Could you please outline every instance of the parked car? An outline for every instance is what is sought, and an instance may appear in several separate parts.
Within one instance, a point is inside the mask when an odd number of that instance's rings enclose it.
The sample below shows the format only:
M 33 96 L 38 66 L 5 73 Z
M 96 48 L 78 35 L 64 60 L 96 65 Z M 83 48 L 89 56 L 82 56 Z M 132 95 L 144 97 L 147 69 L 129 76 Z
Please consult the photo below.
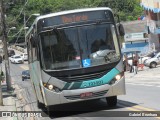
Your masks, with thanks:
M 24 62 L 22 57 L 19 55 L 13 55 L 15 56 L 12 56 L 8 59 L 12 62 L 10 63 L 23 63 Z
M 27 53 L 23 53 L 22 55 L 21 53 L 21 56 L 25 62 L 26 61 L 28 60 L 28 54 Z
M 146 60 L 154 57 L 157 53 L 158 52 L 153 52 L 146 55 L 142 56 L 141 55 L 142 61 L 143 65 L 144 64 Z
M 144 62 L 144 65 L 150 67 L 150 68 L 154 68 L 158 65 L 160 64 L 160 52 L 157 54 L 152 58 L 148 59 Z
M 24 81 L 26 79 L 30 79 L 30 75 L 29 70 L 26 70 L 22 71 L 22 81 Z
M 10 57 L 14 55 L 15 55 L 15 51 L 13 50 L 8 50 L 8 57 Z M 5 54 L 3 50 L 0 50 L 1 54 L 3 58 L 4 59 L 5 59 L 5 55 L 3 54 Z
M 14 55 L 15 55 L 15 51 L 13 50 L 8 50 L 8 56 L 10 57 Z

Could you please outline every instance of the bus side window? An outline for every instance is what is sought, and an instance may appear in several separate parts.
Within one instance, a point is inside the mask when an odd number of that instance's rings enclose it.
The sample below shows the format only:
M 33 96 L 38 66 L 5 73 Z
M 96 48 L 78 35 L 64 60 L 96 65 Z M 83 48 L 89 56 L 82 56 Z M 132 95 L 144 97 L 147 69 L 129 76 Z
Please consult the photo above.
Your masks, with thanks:
M 33 59 L 32 51 L 31 38 L 28 38 L 28 54 L 29 58 L 28 59 L 29 63 L 32 63 Z
M 32 59 L 33 61 L 37 60 L 37 48 L 35 40 L 35 37 L 32 33 L 31 36 L 31 40 L 30 38 L 31 45 Z

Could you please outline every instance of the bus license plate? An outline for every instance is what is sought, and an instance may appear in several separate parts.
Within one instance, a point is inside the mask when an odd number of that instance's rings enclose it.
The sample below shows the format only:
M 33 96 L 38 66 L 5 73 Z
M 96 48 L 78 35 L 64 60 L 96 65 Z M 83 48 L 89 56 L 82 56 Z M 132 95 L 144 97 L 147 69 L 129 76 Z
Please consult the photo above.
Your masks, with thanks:
M 80 98 L 85 98 L 93 96 L 93 93 L 91 92 L 86 92 L 88 93 L 84 93 L 80 94 Z

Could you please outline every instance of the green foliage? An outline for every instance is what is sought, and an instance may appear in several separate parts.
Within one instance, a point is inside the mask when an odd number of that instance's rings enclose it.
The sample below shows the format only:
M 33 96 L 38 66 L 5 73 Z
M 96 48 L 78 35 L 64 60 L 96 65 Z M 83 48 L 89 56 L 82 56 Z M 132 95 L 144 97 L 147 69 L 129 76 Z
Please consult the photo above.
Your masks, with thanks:
M 62 11 L 67 10 L 83 8 L 98 7 L 110 7 L 113 11 L 115 13 L 119 15 L 121 20 L 124 21 L 138 20 L 136 19 L 143 14 L 143 10 L 140 6 L 139 4 L 139 0 L 28 0 L 28 2 L 25 7 L 24 5 L 27 0 L 13 0 L 5 0 L 6 4 L 8 4 L 8 5 L 6 12 L 7 18 L 7 24 L 8 28 L 14 26 L 18 29 L 17 30 L 16 32 L 18 32 L 23 25 L 24 23 L 24 10 L 25 12 L 26 21 L 30 16 L 30 15 L 35 13 L 39 13 L 42 15 L 54 12 Z M 32 18 L 28 21 L 27 25 L 31 25 L 35 18 L 36 17 L 30 17 Z M 11 36 L 16 33 L 12 31 L 11 31 L 9 36 Z M 17 39 L 15 38 L 10 38 L 10 40 L 13 39 Z M 24 30 L 22 33 L 24 34 Z M 11 4 L 8 3 L 13 3 Z
M 140 4 L 139 0 L 104 0 L 100 2 L 98 6 L 104 6 L 104 7 L 106 6 L 112 8 L 113 12 L 119 15 L 121 20 L 124 21 L 138 20 L 137 19 L 138 17 L 142 15 L 143 11 L 143 10 L 139 4 Z

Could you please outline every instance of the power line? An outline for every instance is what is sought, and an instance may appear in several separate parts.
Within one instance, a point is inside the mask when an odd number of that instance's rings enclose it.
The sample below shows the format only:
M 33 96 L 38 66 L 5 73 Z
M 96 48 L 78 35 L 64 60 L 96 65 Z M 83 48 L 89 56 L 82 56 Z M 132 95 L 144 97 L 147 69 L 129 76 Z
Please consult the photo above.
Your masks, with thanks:
M 26 4 L 27 6 L 28 1 L 29 0 L 27 0 L 23 6 L 19 14 L 15 19 L 10 22 L 12 22 L 16 21 L 20 16 L 25 8 Z
M 20 36 L 23 29 L 22 29 L 19 34 L 14 44 L 16 44 L 17 43 Z
M 11 37 L 13 37 L 17 36 L 18 34 L 18 36 L 15 43 L 16 45 L 16 41 L 17 42 L 19 37 L 20 37 L 22 30 L 25 29 L 24 26 L 24 24 L 19 31 L 15 34 Z M 29 0 L 27 0 L 23 6 L 23 7 L 20 12 L 20 13 L 16 19 L 11 22 L 13 22 L 18 19 L 24 10 L 26 5 L 27 5 L 28 1 Z

